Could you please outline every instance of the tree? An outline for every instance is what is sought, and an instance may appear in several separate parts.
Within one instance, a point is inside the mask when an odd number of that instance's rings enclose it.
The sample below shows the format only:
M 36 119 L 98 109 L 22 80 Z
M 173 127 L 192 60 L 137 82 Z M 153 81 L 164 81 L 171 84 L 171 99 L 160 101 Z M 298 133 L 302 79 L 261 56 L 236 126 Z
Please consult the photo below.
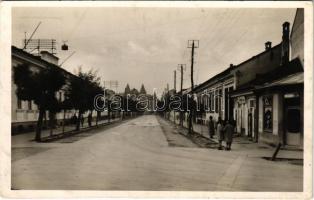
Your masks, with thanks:
M 124 94 L 126 94 L 124 95 L 130 94 L 131 91 L 130 88 L 129 84 L 127 84 L 125 90 Z
M 69 85 L 66 90 L 65 97 L 72 103 L 71 107 L 77 110 L 78 110 L 78 119 L 76 125 L 76 130 L 80 130 L 80 120 L 85 112 L 89 110 L 92 112 L 95 109 L 94 104 L 94 100 L 95 96 L 99 94 L 103 94 L 104 92 L 103 88 L 100 85 L 100 78 L 96 76 L 96 73 L 91 70 L 89 72 L 85 73 L 80 70 L 82 69 L 79 69 L 78 75 L 70 78 Z
M 143 84 L 142 83 L 140 90 L 140 92 L 138 93 L 143 94 L 147 94 L 145 88 Z
M 130 92 L 130 94 L 134 96 L 134 94 L 136 98 L 139 94 L 138 90 L 135 88 L 133 88 Z
M 56 92 L 62 88 L 65 83 L 65 76 L 58 68 L 53 66 L 49 66 L 45 69 L 31 69 L 29 65 L 25 64 L 21 64 L 13 69 L 14 73 L 14 82 L 17 87 L 16 93 L 18 98 L 22 100 L 34 101 L 38 108 L 39 112 L 38 120 L 37 122 L 35 140 L 37 141 L 41 141 L 41 131 L 43 122 L 43 118 L 46 111 L 48 111 L 51 113 L 56 113 L 61 109 L 61 105 L 56 96 Z

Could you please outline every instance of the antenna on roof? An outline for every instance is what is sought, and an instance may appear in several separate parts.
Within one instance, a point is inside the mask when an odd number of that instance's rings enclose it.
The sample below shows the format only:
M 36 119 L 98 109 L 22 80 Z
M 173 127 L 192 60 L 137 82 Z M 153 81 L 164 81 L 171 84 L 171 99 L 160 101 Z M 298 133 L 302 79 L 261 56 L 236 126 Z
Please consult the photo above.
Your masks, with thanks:
M 25 39 L 26 43 L 25 41 L 25 44 L 23 48 L 23 50 L 26 48 L 29 42 L 30 41 L 37 30 L 41 23 L 40 21 L 37 26 L 33 32 L 28 40 L 26 42 L 26 33 L 25 31 Z
M 59 66 L 60 67 L 72 56 L 76 53 L 75 51 L 71 53 Z

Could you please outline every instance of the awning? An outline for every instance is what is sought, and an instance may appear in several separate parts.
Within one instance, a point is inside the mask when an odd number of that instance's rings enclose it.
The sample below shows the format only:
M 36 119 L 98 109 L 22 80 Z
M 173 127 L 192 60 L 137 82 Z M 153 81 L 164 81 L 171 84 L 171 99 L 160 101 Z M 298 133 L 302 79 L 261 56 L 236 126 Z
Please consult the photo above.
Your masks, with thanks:
M 273 82 L 266 83 L 261 86 L 256 86 L 256 89 L 268 88 L 278 86 L 296 85 L 304 83 L 304 73 L 302 72 L 297 72 L 299 73 L 292 74 L 283 78 L 277 80 L 271 81 Z

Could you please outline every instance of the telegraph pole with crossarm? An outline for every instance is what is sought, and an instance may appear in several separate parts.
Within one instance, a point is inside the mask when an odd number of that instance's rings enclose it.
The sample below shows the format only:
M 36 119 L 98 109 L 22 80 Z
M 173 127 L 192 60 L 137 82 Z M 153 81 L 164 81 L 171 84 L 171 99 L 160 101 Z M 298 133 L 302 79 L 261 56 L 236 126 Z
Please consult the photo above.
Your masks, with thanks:
M 180 89 L 180 93 L 182 99 L 183 87 L 183 71 L 186 70 L 186 64 L 178 64 L 178 69 L 180 72 L 181 78 Z M 180 114 L 180 126 L 184 127 L 183 126 L 183 112 L 181 107 Z
M 194 49 L 199 47 L 199 40 L 188 40 L 188 48 L 190 48 L 192 49 L 191 54 L 191 92 L 193 92 L 194 86 L 193 74 L 194 68 Z M 189 120 L 189 133 L 190 135 L 193 131 L 192 122 L 192 115 L 194 114 L 193 101 L 194 101 L 192 97 L 191 97 L 189 102 L 191 106 L 190 105 Z

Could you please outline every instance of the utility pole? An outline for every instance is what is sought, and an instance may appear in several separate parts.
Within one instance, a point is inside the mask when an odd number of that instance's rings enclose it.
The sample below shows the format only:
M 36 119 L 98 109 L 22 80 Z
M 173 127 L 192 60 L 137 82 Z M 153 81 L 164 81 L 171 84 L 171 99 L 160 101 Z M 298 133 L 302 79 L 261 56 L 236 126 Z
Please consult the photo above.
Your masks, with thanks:
M 176 70 L 174 70 L 174 90 L 176 93 Z
M 176 70 L 174 70 L 174 95 L 176 95 Z M 175 125 L 176 123 L 176 113 L 174 109 L 173 110 L 173 119 Z
M 178 70 L 180 70 L 181 78 L 180 89 L 180 93 L 182 99 L 183 85 L 183 71 L 186 70 L 186 64 L 178 64 Z M 180 110 L 181 108 L 180 113 L 180 126 L 183 126 L 183 112 L 181 111 L 182 109 L 181 107 Z
M 188 40 L 188 48 L 190 48 L 192 49 L 191 54 L 191 92 L 193 92 L 194 86 L 193 74 L 194 68 L 194 49 L 199 47 L 199 40 Z M 193 106 L 189 107 L 191 108 L 189 115 L 189 133 L 190 135 L 193 131 L 192 122 L 192 116 L 194 111 L 193 104 L 193 99 L 191 96 L 189 103 Z
M 192 49 L 191 54 L 191 90 L 195 89 L 194 88 L 194 82 L 193 77 L 194 67 L 193 69 L 194 65 L 194 49 L 199 47 L 199 40 L 189 40 L 188 43 L 188 48 L 191 48 Z
M 180 92 L 182 95 L 183 85 L 183 71 L 187 70 L 186 69 L 186 64 L 178 64 L 178 70 L 180 70 L 181 79 L 180 88 Z
M 23 49 L 24 50 L 27 46 L 30 41 L 37 30 L 40 25 L 41 25 L 41 21 L 40 21 L 33 32 L 32 33 L 29 39 L 27 41 L 25 37 L 25 43 Z M 26 34 L 25 32 L 25 36 L 26 38 Z

